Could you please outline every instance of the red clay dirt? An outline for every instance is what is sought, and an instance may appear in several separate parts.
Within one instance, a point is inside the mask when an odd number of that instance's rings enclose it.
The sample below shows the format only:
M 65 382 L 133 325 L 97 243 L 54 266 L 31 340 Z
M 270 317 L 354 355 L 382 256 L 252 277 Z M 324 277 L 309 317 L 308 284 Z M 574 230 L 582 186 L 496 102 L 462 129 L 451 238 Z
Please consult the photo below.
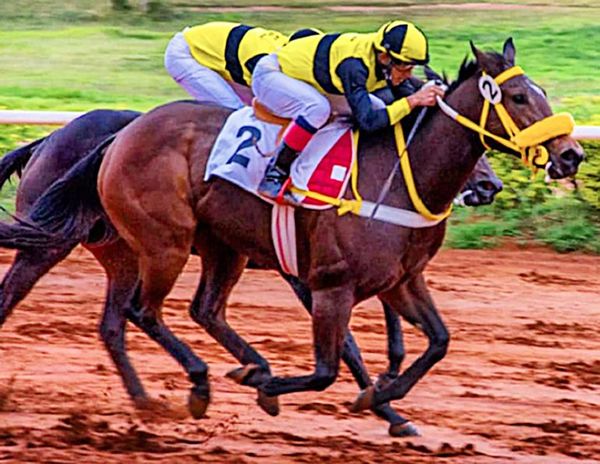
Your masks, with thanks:
M 96 333 L 104 292 L 104 274 L 87 251 L 79 249 L 40 283 L 0 330 L 0 462 L 114 463 L 119 462 L 283 462 L 524 463 L 600 463 L 600 257 L 560 255 L 545 251 L 443 251 L 427 270 L 428 282 L 452 335 L 449 353 L 405 399 L 394 404 L 421 429 L 422 438 L 398 439 L 387 436 L 387 425 L 369 413 L 350 414 L 347 407 L 359 392 L 345 366 L 337 382 L 325 392 L 288 395 L 281 398 L 282 415 L 270 418 L 255 405 L 255 392 L 224 378 L 225 373 L 239 364 L 188 318 L 187 309 L 198 278 L 199 261 L 192 257 L 164 309 L 166 322 L 210 365 L 213 397 L 206 420 L 192 420 L 185 409 L 189 383 L 178 365 L 142 333 L 130 326 L 128 338 L 129 352 L 150 394 L 168 404 L 171 409 L 141 416 L 134 410 Z M 312 366 L 310 321 L 286 285 L 274 272 L 247 271 L 230 300 L 229 321 L 270 361 L 275 374 L 307 373 Z M 377 300 L 370 300 L 355 308 L 352 325 L 372 375 L 385 370 L 385 347 L 383 313 Z M 404 324 L 410 362 L 427 346 L 424 337 L 415 329 Z M 0 265 L 4 270 L 13 258 L 9 252 L 1 252 Z

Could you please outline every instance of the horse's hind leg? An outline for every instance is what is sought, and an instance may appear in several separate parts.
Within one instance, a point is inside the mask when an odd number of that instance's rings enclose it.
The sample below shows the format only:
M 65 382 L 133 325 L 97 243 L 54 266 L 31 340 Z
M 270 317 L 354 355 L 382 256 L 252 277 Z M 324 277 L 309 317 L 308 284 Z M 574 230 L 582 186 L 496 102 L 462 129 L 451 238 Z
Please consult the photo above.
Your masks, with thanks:
M 128 319 L 164 348 L 185 370 L 193 384 L 188 404 L 191 414 L 197 418 L 203 416 L 210 400 L 209 392 L 208 367 L 199 357 L 164 324 L 161 311 L 164 300 L 174 285 L 190 254 L 196 225 L 194 212 L 190 204 L 191 188 L 189 184 L 188 160 L 181 154 L 185 149 L 178 150 L 167 144 L 161 149 L 146 150 L 143 145 L 149 141 L 126 129 L 109 149 L 99 174 L 98 189 L 104 207 L 112 223 L 120 235 L 138 256 L 138 281 L 131 295 L 126 312 Z M 188 142 L 175 138 L 182 144 Z
M 384 305 L 388 338 L 388 350 L 390 365 L 389 372 L 383 375 L 396 377 L 404 354 L 401 329 L 398 316 L 389 306 Z M 365 366 L 358 346 L 349 328 L 344 339 L 342 359 L 348 367 L 360 388 L 365 389 L 373 384 Z M 376 406 L 372 410 L 376 415 L 390 424 L 389 433 L 393 436 L 399 436 L 418 435 L 418 431 L 410 425 L 408 420 L 397 413 L 388 403 Z M 307 311 L 312 315 L 312 298 L 310 289 L 297 278 L 287 274 L 282 273 L 282 277 L 288 282 Z
M 131 321 L 165 349 L 184 369 L 187 373 L 189 378 L 194 385 L 191 390 L 188 406 L 191 413 L 195 418 L 203 418 L 210 399 L 208 375 L 208 367 L 184 342 L 177 338 L 163 322 L 161 309 L 164 300 L 172 288 L 188 257 L 191 247 L 191 243 L 184 251 L 167 248 L 140 259 L 141 265 L 140 280 L 131 299 L 127 315 Z
M 226 321 L 226 303 L 232 289 L 239 279 L 247 263 L 247 259 L 240 255 L 217 239 L 208 235 L 208 231 L 200 233 L 201 241 L 195 245 L 200 252 L 202 260 L 202 272 L 201 279 L 190 309 L 190 315 L 198 323 L 216 340 L 236 358 L 244 367 L 232 371 L 229 376 L 241 384 L 256 387 L 272 376 L 268 362 L 245 341 Z M 277 415 L 279 411 L 277 399 L 268 398 L 259 392 L 258 405 L 270 415 Z
M 52 268 L 66 257 L 74 248 L 76 244 L 70 244 L 58 249 L 48 249 L 22 250 L 17 253 L 13 263 L 6 274 L 0 286 L 0 326 L 4 325 L 3 324 L 10 315 L 15 306 L 27 295 L 36 282 Z
M 88 248 L 103 266 L 107 274 L 107 289 L 104 309 L 99 329 L 101 338 L 119 374 L 128 393 L 136 406 L 142 408 L 148 407 L 151 403 L 129 358 L 126 351 L 125 333 L 126 325 L 126 307 L 133 290 L 137 282 L 138 269 L 136 256 L 121 239 L 110 244 L 96 247 L 92 246 Z
M 398 287 L 380 296 L 384 302 L 388 303 L 397 313 L 401 315 L 412 324 L 420 328 L 428 336 L 429 344 L 424 354 L 416 360 L 398 377 L 391 383 L 379 390 L 375 390 L 371 387 L 361 393 L 351 409 L 355 411 L 369 408 L 375 405 L 404 397 L 414 386 L 433 366 L 445 356 L 449 341 L 449 334 L 440 316 L 426 287 L 424 276 L 421 274 L 405 284 L 409 294 L 409 298 L 403 298 L 401 293 L 403 289 Z

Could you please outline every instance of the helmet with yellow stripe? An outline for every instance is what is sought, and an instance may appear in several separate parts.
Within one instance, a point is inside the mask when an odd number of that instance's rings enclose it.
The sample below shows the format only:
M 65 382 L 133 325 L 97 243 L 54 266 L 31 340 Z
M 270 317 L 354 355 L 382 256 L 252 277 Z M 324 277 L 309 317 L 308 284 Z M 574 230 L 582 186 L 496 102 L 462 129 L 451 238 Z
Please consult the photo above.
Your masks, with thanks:
M 315 28 L 304 28 L 296 31 L 289 36 L 288 39 L 289 42 L 295 40 L 306 37 L 316 35 L 320 35 L 325 33 L 319 29 Z
M 388 53 L 394 61 L 402 63 L 420 65 L 427 64 L 429 60 L 428 47 L 428 42 L 423 32 L 412 23 L 403 21 L 392 21 L 385 24 L 378 30 L 375 42 L 375 47 L 378 51 Z

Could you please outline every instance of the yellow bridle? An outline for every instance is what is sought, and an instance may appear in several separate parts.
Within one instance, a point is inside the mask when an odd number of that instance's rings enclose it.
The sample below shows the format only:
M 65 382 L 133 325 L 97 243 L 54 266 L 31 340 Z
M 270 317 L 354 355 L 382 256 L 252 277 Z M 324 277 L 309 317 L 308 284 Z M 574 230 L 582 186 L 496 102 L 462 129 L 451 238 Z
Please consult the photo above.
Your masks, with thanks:
M 486 136 L 509 149 L 521 154 L 521 159 L 526 165 L 534 167 L 543 167 L 549 162 L 549 153 L 542 143 L 559 136 L 570 134 L 574 128 L 574 121 L 571 115 L 567 113 L 562 113 L 550 116 L 536 122 L 527 128 L 520 130 L 502 103 L 502 93 L 500 86 L 512 78 L 525 74 L 520 66 L 513 66 L 493 78 L 484 72 L 479 80 L 479 90 L 484 99 L 479 125 L 459 114 L 439 98 L 438 102 L 442 111 L 467 128 L 479 133 L 480 139 L 486 149 L 491 149 L 485 140 Z M 508 139 L 499 136 L 490 132 L 485 128 L 492 105 L 508 135 Z
M 458 113 L 439 97 L 438 103 L 443 112 L 451 117 L 464 126 L 479 133 L 480 139 L 486 149 L 490 149 L 484 138 L 488 137 L 508 148 L 521 154 L 521 159 L 526 165 L 536 168 L 545 166 L 549 160 L 549 153 L 542 143 L 559 136 L 570 134 L 574 128 L 574 121 L 571 115 L 567 113 L 563 113 L 550 116 L 536 122 L 527 128 L 520 130 L 502 103 L 502 93 L 500 86 L 512 78 L 525 74 L 520 66 L 513 66 L 493 78 L 484 72 L 479 81 L 479 90 L 484 99 L 479 125 Z M 414 207 L 419 214 L 432 221 L 446 219 L 453 209 L 451 204 L 445 212 L 437 214 L 432 213 L 421 200 L 415 186 L 409 159 L 405 151 L 404 139 L 399 123 L 395 129 L 397 150 L 400 155 L 401 167 L 408 192 Z M 502 124 L 510 139 L 504 138 L 490 132 L 485 128 L 492 104 Z

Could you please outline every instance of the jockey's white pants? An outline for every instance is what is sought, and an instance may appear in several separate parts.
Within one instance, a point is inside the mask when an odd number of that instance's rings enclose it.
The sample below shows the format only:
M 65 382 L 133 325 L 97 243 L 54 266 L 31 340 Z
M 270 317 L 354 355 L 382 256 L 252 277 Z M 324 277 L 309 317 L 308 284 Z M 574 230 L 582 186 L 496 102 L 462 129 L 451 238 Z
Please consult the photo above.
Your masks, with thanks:
M 258 61 L 252 74 L 252 89 L 259 102 L 263 104 L 276 115 L 287 118 L 296 119 L 301 116 L 315 131 L 325 125 L 332 111 L 328 100 L 311 85 L 299 80 L 289 77 L 282 72 L 276 55 L 272 53 Z
M 198 63 L 191 53 L 188 45 L 181 31 L 173 37 L 166 48 L 164 59 L 165 68 L 174 80 L 199 102 L 215 104 L 233 109 L 238 109 L 251 102 L 252 93 L 249 88 L 233 82 L 228 82 L 216 72 Z
M 259 101 L 275 114 L 279 116 L 294 119 L 300 116 L 317 130 L 325 124 L 333 110 L 336 115 L 348 115 L 353 114 L 344 95 L 323 95 L 313 86 L 305 82 L 287 76 L 281 70 L 276 54 L 272 54 L 262 58 L 257 64 L 252 75 L 252 91 Z M 385 102 L 374 95 L 370 94 L 371 103 L 374 109 L 386 108 Z

